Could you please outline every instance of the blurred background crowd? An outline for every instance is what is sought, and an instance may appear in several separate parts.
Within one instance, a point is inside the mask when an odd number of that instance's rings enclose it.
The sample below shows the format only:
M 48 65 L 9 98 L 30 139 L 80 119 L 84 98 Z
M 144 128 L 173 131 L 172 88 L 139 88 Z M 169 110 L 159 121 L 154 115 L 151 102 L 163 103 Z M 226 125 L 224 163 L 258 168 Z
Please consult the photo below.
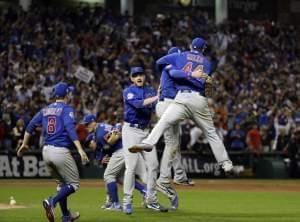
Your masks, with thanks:
M 34 114 L 42 107 L 49 103 L 49 96 L 53 85 L 59 81 L 66 81 L 76 87 L 73 104 L 77 112 L 78 123 L 86 113 L 95 113 L 99 121 L 118 122 L 122 121 L 122 89 L 130 83 L 128 71 L 131 65 L 141 65 L 146 69 L 147 82 L 157 88 L 160 75 L 155 69 L 155 61 L 166 53 L 170 47 L 175 46 L 188 51 L 191 40 L 198 35 L 208 40 L 208 47 L 205 53 L 214 64 L 215 93 L 210 102 L 217 130 L 229 151 L 248 151 L 258 154 L 262 152 L 284 152 L 291 138 L 300 132 L 300 65 L 296 27 L 283 25 L 266 20 L 242 20 L 228 21 L 220 25 L 216 26 L 205 11 L 194 9 L 189 13 L 172 13 L 138 16 L 120 15 L 100 7 L 92 8 L 85 6 L 69 9 L 50 7 L 33 7 L 27 12 L 15 8 L 1 9 L 0 18 L 0 150 L 15 150 L 19 144 L 26 126 Z M 208 146 L 201 130 L 188 121 L 182 122 L 182 150 L 204 151 Z M 80 65 L 94 72 L 94 77 L 88 84 L 79 80 L 73 75 Z M 31 140 L 32 149 L 37 149 L 41 143 L 39 131 Z M 78 131 L 81 140 L 84 141 L 86 134 L 84 127 L 79 124 Z

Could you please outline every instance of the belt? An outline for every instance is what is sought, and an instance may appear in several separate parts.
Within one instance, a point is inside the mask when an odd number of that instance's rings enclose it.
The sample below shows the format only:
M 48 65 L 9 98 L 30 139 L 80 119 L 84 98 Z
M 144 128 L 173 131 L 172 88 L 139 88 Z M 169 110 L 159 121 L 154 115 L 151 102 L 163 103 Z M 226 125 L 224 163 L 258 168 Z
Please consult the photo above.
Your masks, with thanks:
M 196 91 L 192 90 L 188 90 L 186 89 L 184 90 L 179 90 L 179 92 L 186 93 L 195 93 L 205 97 L 203 94 L 203 93 Z
M 159 101 L 173 101 L 174 99 L 173 98 L 163 97 L 164 98 L 160 98 Z
M 146 126 L 144 125 L 131 123 L 127 123 L 129 126 L 130 127 L 141 129 L 143 129 L 141 130 L 147 129 L 147 124 Z

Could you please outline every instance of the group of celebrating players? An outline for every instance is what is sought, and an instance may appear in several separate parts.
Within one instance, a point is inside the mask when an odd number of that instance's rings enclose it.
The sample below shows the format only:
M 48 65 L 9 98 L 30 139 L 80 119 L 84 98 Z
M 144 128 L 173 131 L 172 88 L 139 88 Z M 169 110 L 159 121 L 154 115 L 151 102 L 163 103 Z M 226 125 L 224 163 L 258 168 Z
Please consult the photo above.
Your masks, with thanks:
M 218 163 L 225 172 L 231 172 L 233 167 L 222 141 L 216 133 L 207 99 L 212 91 L 211 64 L 203 54 L 206 44 L 205 40 L 201 38 L 195 38 L 191 43 L 190 50 L 182 52 L 176 47 L 171 48 L 168 53 L 156 62 L 157 69 L 161 72 L 160 87 L 156 90 L 149 86 L 145 85 L 145 76 L 143 68 L 139 66 L 131 67 L 130 74 L 131 85 L 123 91 L 124 116 L 123 123 L 112 125 L 103 122 L 97 123 L 95 116 L 91 114 L 85 116 L 82 122 L 86 127 L 89 134 L 87 141 L 88 146 L 94 150 L 98 160 L 107 165 L 104 174 L 107 192 L 107 200 L 103 208 L 109 210 L 124 211 L 125 214 L 132 214 L 133 208 L 133 192 L 136 188 L 142 195 L 143 203 L 146 208 L 166 213 L 168 209 L 159 203 L 156 192 L 160 191 L 168 197 L 171 205 L 170 209 L 174 210 L 178 209 L 178 194 L 171 185 L 171 170 L 173 166 L 177 183 L 192 184 L 188 179 L 181 163 L 180 148 L 180 134 L 179 123 L 186 118 L 194 121 L 196 125 L 202 129 L 206 136 Z M 27 149 L 30 136 L 36 127 L 42 127 L 44 140 L 43 153 L 43 158 L 52 173 L 59 181 L 56 194 L 44 200 L 43 205 L 49 222 L 54 222 L 54 208 L 58 202 L 62 212 L 62 222 L 68 222 L 75 221 L 80 216 L 78 212 L 72 214 L 67 207 L 67 198 L 79 188 L 79 176 L 76 164 L 70 152 L 70 148 L 74 144 L 81 157 L 82 162 L 88 162 L 89 160 L 78 139 L 75 129 L 76 125 L 74 110 L 68 103 L 72 100 L 73 87 L 64 82 L 60 82 L 54 86 L 52 93 L 55 102 L 40 110 L 33 118 L 27 126 L 22 145 L 18 150 L 18 156 L 22 156 Z M 163 134 L 165 145 L 159 170 L 159 165 L 155 145 Z M 120 203 L 117 189 L 120 176 L 123 177 L 123 187 L 124 191 L 123 204 Z M 159 120 L 150 132 L 149 126 L 152 113 L 154 109 Z

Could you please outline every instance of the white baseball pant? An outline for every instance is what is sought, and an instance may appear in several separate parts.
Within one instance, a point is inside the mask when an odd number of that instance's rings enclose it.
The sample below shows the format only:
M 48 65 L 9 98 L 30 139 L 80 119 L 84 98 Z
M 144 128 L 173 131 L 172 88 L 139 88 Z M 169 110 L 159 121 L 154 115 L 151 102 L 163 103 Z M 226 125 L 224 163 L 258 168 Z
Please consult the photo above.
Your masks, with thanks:
M 187 180 L 187 176 L 184 168 L 181 162 L 180 143 L 180 124 L 175 124 L 168 128 L 164 133 L 164 137 L 165 145 L 162 158 L 160 164 L 160 175 L 158 180 L 163 183 L 170 183 L 171 173 L 171 169 L 173 165 L 175 180 L 180 181 Z M 164 101 L 159 101 L 156 106 L 156 114 L 159 119 L 174 100 L 172 99 L 165 98 Z
M 151 203 L 157 201 L 155 186 L 156 186 L 155 182 L 156 182 L 158 170 L 158 162 L 156 148 L 154 148 L 151 152 L 133 153 L 129 152 L 128 148 L 136 144 L 141 142 L 142 140 L 146 138 L 149 133 L 149 129 L 140 129 L 133 127 L 129 127 L 130 124 L 125 122 L 122 129 L 123 146 L 125 157 L 125 168 L 124 181 L 124 205 L 132 202 L 133 193 L 134 187 L 135 176 L 137 169 L 141 168 L 139 159 L 144 159 L 147 169 L 148 174 L 147 183 L 147 202 Z
M 214 126 L 211 113 L 207 102 L 207 98 L 203 97 L 198 92 L 190 91 L 192 92 L 179 91 L 175 98 L 175 102 L 169 105 L 169 106 L 162 116 L 161 118 L 148 136 L 143 142 L 144 143 L 152 145 L 155 145 L 166 129 L 177 124 L 185 119 L 189 119 L 193 120 L 198 127 L 203 131 L 211 147 L 215 157 L 218 163 L 221 163 L 229 159 L 227 152 L 223 143 L 217 134 Z

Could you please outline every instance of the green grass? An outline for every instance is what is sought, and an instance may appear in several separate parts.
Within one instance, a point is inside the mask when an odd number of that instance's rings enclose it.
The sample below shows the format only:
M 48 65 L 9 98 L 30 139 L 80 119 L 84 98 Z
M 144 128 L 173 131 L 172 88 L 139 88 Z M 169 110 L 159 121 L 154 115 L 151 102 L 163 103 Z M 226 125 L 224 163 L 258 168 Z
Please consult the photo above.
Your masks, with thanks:
M 134 201 L 134 210 L 133 214 L 129 216 L 125 215 L 121 212 L 109 212 L 101 210 L 99 207 L 103 202 L 104 198 L 104 191 L 103 187 L 99 188 L 93 187 L 81 187 L 81 189 L 70 198 L 69 205 L 72 209 L 80 211 L 81 215 L 80 222 L 124 222 L 128 221 L 147 222 L 203 222 L 300 222 L 300 193 L 296 192 L 248 192 L 208 191 L 182 190 L 179 192 L 180 200 L 180 208 L 175 212 L 164 213 L 154 212 L 150 210 L 144 209 L 140 206 L 141 200 L 140 196 L 136 193 Z M 0 222 L 36 222 L 47 221 L 44 215 L 44 211 L 41 204 L 41 200 L 55 192 L 55 186 L 44 185 L 44 187 L 29 187 L 2 185 L 0 179 L 0 203 L 9 203 L 9 196 L 14 196 L 18 204 L 24 205 L 28 208 L 20 209 L 0 210 Z M 60 214 L 59 207 L 56 208 L 57 221 L 60 221 Z M 169 204 L 165 198 L 160 196 L 164 204 Z

